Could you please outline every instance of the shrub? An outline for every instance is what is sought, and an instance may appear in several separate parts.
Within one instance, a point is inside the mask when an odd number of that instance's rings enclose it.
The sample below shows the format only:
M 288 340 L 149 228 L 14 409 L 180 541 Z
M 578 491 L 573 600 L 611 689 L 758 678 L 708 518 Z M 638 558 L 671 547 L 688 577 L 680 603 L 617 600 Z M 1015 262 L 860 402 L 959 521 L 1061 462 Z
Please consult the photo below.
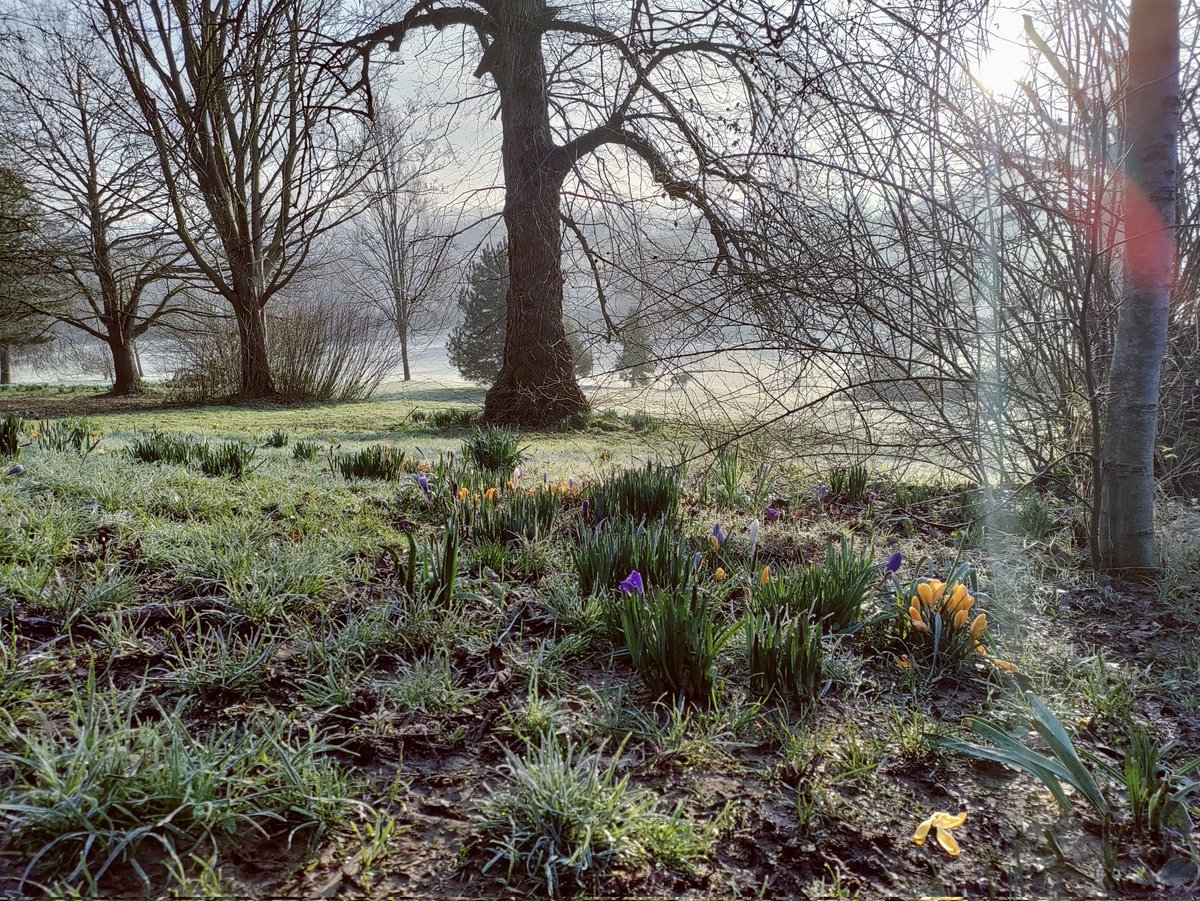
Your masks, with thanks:
M 214 448 L 206 443 L 197 446 L 193 454 L 193 458 L 203 473 L 210 476 L 225 476 L 235 479 L 241 479 L 253 471 L 252 463 L 257 453 L 257 447 L 241 441 L 227 441 Z
M 680 867 L 707 855 L 712 839 L 706 834 L 699 834 L 682 816 L 679 809 L 667 815 L 658 810 L 658 797 L 651 791 L 630 788 L 628 775 L 619 777 L 620 752 L 605 766 L 599 753 L 586 755 L 570 742 L 543 741 L 528 748 L 523 758 L 506 749 L 506 761 L 499 769 L 505 781 L 480 803 L 481 830 L 490 837 L 495 854 L 484 868 L 485 872 L 501 860 L 507 861 L 509 878 L 519 865 L 528 877 L 545 884 L 548 895 L 556 897 L 569 891 L 563 881 L 570 878 L 582 889 L 585 877 L 596 875 L 625 861 L 655 860 Z
M 808 703 L 820 694 L 822 678 L 822 656 L 821 627 L 807 610 L 793 614 L 777 610 L 749 610 L 743 619 L 750 689 L 762 698 L 774 696 L 786 702 Z
M 649 587 L 667 589 L 682 588 L 687 584 L 694 568 L 693 555 L 678 543 L 673 529 L 662 523 L 645 524 L 624 520 L 591 529 L 582 529 L 580 545 L 574 552 L 574 559 L 581 595 L 604 595 L 616 588 L 632 569 L 639 571 Z
M 320 455 L 321 446 L 318 442 L 305 440 L 299 440 L 292 447 L 293 457 L 296 461 L 311 461 L 316 459 Z
M 20 439 L 24 431 L 24 424 L 20 417 L 13 414 L 9 414 L 0 419 L 0 455 L 9 459 L 18 459 L 20 452 Z
M 289 436 L 287 432 L 281 428 L 277 428 L 267 435 L 265 442 L 265 446 L 269 448 L 283 448 L 287 446 L 289 442 Z
M 416 461 L 409 457 L 401 450 L 386 445 L 374 444 L 358 450 L 339 453 L 331 447 L 329 451 L 330 471 L 347 479 L 399 480 L 416 467 Z
M 165 463 L 179 465 L 187 465 L 202 445 L 198 440 L 190 436 L 174 436 L 152 431 L 149 435 L 133 437 L 127 450 L 132 458 L 142 463 Z
M 590 486 L 586 494 L 590 505 L 590 517 L 597 523 L 622 517 L 638 521 L 664 520 L 673 521 L 677 513 L 680 496 L 679 472 L 676 468 L 651 461 L 639 469 L 624 471 L 603 482 Z
M 866 496 L 866 490 L 869 483 L 870 474 L 866 464 L 856 463 L 849 466 L 839 466 L 832 468 L 827 477 L 828 487 L 827 499 L 832 502 L 851 504 L 860 504 Z
M 397 363 L 398 350 L 391 338 L 391 324 L 369 307 L 330 289 L 276 298 L 266 309 L 269 367 L 277 393 L 286 397 L 326 400 L 353 400 L 370 396 Z M 236 324 L 224 319 L 203 332 L 178 333 L 171 346 L 175 373 L 171 386 L 175 395 L 186 402 L 198 402 L 236 395 L 240 388 L 240 349 Z
M 508 429 L 489 426 L 478 427 L 471 436 L 462 443 L 462 456 L 473 464 L 480 473 L 484 473 L 506 481 L 525 458 L 526 448 L 521 447 L 519 437 Z
M 101 433 L 90 423 L 82 418 L 40 422 L 36 429 L 36 441 L 39 447 L 60 452 L 75 452 L 81 456 L 85 456 L 95 450 L 100 444 Z
M 693 585 L 691 589 L 654 589 L 645 594 L 634 589 L 625 595 L 619 606 L 620 622 L 632 664 L 650 691 L 657 696 L 669 694 L 677 699 L 705 705 L 715 700 L 717 655 L 736 631 L 736 625 L 722 631 L 715 620 L 715 611 L 709 595 Z

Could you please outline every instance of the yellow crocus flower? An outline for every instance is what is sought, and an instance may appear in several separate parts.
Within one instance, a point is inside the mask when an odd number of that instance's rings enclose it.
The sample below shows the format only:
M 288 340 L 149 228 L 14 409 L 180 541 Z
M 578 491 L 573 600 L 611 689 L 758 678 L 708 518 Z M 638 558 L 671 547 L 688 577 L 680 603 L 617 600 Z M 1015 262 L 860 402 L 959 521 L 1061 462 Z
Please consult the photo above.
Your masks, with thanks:
M 726 577 L 726 571 L 722 567 L 718 567 L 715 572 L 714 575 L 715 580 L 719 582 L 724 580 Z
M 987 628 L 987 619 L 986 614 L 980 612 L 971 623 L 970 634 L 972 640 L 978 642 Z
M 763 567 L 761 576 L 761 580 L 762 584 L 766 584 L 770 582 L 771 574 L 770 566 L 768 565 Z

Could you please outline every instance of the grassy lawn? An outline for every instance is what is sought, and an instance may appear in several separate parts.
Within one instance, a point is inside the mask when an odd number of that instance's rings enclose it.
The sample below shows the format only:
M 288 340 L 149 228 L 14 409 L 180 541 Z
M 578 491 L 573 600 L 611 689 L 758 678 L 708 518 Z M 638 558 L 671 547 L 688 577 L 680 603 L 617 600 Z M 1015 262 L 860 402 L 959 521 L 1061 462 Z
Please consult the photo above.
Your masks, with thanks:
M 393 391 L 366 403 L 258 409 L 129 407 L 102 416 L 89 390 L 4 392 L 4 410 L 93 415 L 80 433 L 32 419 L 22 427 L 19 459 L 0 466 L 0 808 L 0 887 L 13 894 L 164 896 L 505 896 L 594 894 L 684 897 L 1161 896 L 1190 874 L 1188 762 L 1200 746 L 1200 654 L 1195 617 L 1174 586 L 1196 584 L 1195 552 L 1180 546 L 1161 587 L 1132 590 L 1087 578 L 1079 512 L 1052 495 L 1024 497 L 984 529 L 970 487 L 899 482 L 878 471 L 805 470 L 728 456 L 671 467 L 680 445 L 645 418 L 608 413 L 565 432 L 508 439 L 464 424 L 480 395 L 426 388 Z M 966 820 L 941 819 L 919 845 L 913 831 L 938 811 Z M 1040 780 L 1011 762 L 1042 760 Z

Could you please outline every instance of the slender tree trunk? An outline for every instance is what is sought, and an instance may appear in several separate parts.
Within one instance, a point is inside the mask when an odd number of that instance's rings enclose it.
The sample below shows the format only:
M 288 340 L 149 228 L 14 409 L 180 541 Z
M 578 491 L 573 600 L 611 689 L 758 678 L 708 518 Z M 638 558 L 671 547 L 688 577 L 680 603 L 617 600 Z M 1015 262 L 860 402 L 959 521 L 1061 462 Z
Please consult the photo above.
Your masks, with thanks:
M 572 355 L 564 333 L 560 199 L 563 175 L 545 164 L 553 147 L 548 107 L 545 63 L 541 46 L 543 24 L 551 18 L 545 0 L 502 0 L 499 17 L 504 34 L 493 45 L 497 52 L 492 69 L 501 96 L 502 152 L 506 190 L 504 214 L 508 237 L 509 279 L 504 360 L 500 375 L 486 397 L 484 416 L 488 422 L 534 427 L 555 423 L 589 407 L 574 377 Z
M 123 339 L 118 337 L 108 341 L 113 360 L 115 378 L 110 394 L 121 396 L 140 393 L 142 389 L 141 376 L 137 364 L 134 343 L 133 339 Z
M 411 377 L 409 357 L 409 307 L 402 287 L 394 279 L 392 288 L 395 318 L 394 320 L 400 345 L 403 376 L 403 381 L 410 381 Z
M 10 344 L 4 342 L 0 342 L 0 385 L 8 385 L 12 384 L 12 353 Z
M 1126 112 L 1128 154 L 1125 188 L 1125 284 L 1110 373 L 1110 400 L 1102 457 L 1100 544 L 1104 569 L 1135 577 L 1156 573 L 1160 565 L 1154 539 L 1154 458 L 1162 361 L 1166 348 L 1169 307 L 1173 279 L 1177 152 L 1180 109 L 1179 68 L 1180 0 L 1133 0 L 1130 11 L 1129 60 Z
M 407 329 L 401 329 L 399 335 L 402 363 L 403 377 L 403 381 L 410 381 L 411 377 Z

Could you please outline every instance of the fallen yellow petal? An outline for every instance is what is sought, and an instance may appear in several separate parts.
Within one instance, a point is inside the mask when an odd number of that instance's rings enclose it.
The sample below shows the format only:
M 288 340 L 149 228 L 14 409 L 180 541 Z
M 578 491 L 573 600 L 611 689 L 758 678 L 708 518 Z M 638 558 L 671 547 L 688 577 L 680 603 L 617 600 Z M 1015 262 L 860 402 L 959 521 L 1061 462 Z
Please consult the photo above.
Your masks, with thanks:
M 934 814 L 935 824 L 939 829 L 955 829 L 961 827 L 965 822 L 967 816 L 967 812 L 963 812 L 957 815 L 952 815 L 942 812 Z
M 934 823 L 934 817 L 931 816 L 920 824 L 915 831 L 913 837 L 913 842 L 920 846 L 924 845 L 928 834 Z
M 960 850 L 958 843 L 950 832 L 944 828 L 938 828 L 936 831 L 936 837 L 939 844 L 951 857 L 955 857 L 959 856 Z

